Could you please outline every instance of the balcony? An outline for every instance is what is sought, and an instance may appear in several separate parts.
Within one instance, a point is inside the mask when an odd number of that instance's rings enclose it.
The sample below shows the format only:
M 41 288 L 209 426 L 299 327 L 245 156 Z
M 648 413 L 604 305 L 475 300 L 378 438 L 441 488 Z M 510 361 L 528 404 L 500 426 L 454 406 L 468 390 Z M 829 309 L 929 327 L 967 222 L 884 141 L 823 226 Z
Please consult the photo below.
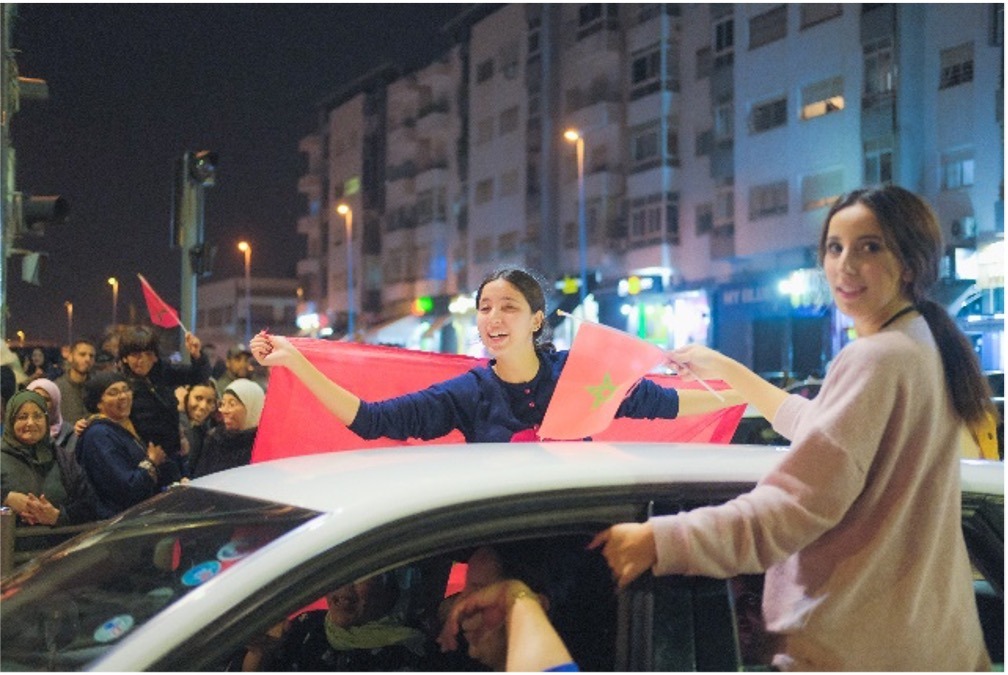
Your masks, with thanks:
M 298 192 L 309 197 L 308 199 L 321 197 L 323 190 L 323 185 L 322 176 L 318 174 L 307 174 L 298 179 Z

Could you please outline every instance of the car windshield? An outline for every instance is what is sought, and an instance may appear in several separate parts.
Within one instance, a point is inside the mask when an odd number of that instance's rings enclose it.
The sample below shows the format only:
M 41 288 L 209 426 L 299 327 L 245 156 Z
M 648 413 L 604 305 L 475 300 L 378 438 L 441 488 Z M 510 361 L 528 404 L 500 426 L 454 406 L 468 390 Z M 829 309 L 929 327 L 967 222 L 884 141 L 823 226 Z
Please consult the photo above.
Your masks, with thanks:
M 0 670 L 75 670 L 86 666 L 121 638 L 212 577 L 222 573 L 245 556 L 320 514 L 314 511 L 196 488 L 178 487 L 127 511 L 123 516 L 75 538 L 23 566 L 3 581 L 0 608 L 0 639 L 3 645 Z

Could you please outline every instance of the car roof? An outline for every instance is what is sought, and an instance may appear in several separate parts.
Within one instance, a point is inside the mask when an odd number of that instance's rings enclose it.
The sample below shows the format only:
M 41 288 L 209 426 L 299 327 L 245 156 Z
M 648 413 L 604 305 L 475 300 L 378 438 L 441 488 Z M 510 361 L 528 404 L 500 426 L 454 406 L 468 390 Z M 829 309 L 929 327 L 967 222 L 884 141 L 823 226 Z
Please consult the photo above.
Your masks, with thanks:
M 214 474 L 192 481 L 193 486 L 303 507 L 322 512 L 340 511 L 353 504 L 388 502 L 388 495 L 394 494 L 405 515 L 458 502 L 538 491 L 665 483 L 755 483 L 782 459 L 788 447 L 662 443 L 553 442 L 549 443 L 499 443 L 416 446 L 332 452 L 263 462 Z M 1003 471 L 1001 463 L 963 460 L 963 490 L 1003 495 Z

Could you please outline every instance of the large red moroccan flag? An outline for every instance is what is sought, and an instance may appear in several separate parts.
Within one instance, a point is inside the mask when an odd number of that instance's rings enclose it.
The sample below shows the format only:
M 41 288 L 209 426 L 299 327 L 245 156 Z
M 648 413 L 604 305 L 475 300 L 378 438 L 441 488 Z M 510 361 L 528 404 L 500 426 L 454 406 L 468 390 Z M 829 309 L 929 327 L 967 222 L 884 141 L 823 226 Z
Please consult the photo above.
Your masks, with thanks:
M 147 306 L 151 321 L 155 325 L 164 328 L 173 328 L 177 326 L 181 326 L 185 329 L 180 320 L 177 311 L 165 302 L 155 291 L 152 287 L 142 275 L 138 274 L 144 297 Z
M 288 338 L 322 372 L 365 400 L 378 400 L 411 392 L 460 374 L 486 362 L 472 357 L 424 352 L 372 345 L 298 338 Z M 456 431 L 433 441 L 378 439 L 365 441 L 345 427 L 285 367 L 270 368 L 269 385 L 252 455 L 253 462 L 284 457 L 372 447 L 463 442 L 461 433 Z M 724 443 L 729 441 L 741 418 L 745 406 L 738 406 L 713 413 L 670 420 L 637 420 L 617 419 L 604 431 L 592 437 L 598 440 L 615 441 L 621 440 Z M 680 388 L 699 388 L 700 384 L 669 376 L 647 376 L 664 386 Z

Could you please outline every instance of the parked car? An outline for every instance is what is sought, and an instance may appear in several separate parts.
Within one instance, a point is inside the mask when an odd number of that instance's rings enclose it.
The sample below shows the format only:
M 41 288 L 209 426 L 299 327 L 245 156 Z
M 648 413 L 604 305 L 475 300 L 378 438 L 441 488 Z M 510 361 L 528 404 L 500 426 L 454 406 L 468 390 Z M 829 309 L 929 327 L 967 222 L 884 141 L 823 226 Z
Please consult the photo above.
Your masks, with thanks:
M 379 573 L 393 573 L 401 590 L 396 612 L 412 625 L 436 631 L 436 609 L 446 592 L 453 566 L 481 544 L 518 554 L 550 595 L 552 617 L 583 670 L 710 670 L 767 669 L 759 644 L 759 624 L 745 608 L 758 607 L 760 576 L 722 580 L 700 577 L 646 575 L 618 594 L 603 558 L 584 547 L 596 532 L 614 523 L 722 502 L 752 488 L 788 449 L 757 446 L 573 443 L 423 446 L 329 453 L 260 463 L 212 475 L 172 489 L 30 561 L 2 581 L 0 670 L 219 671 L 268 629 L 338 586 Z M 994 662 L 1003 663 L 1004 474 L 1000 462 L 962 461 L 963 528 L 975 567 L 978 604 Z

